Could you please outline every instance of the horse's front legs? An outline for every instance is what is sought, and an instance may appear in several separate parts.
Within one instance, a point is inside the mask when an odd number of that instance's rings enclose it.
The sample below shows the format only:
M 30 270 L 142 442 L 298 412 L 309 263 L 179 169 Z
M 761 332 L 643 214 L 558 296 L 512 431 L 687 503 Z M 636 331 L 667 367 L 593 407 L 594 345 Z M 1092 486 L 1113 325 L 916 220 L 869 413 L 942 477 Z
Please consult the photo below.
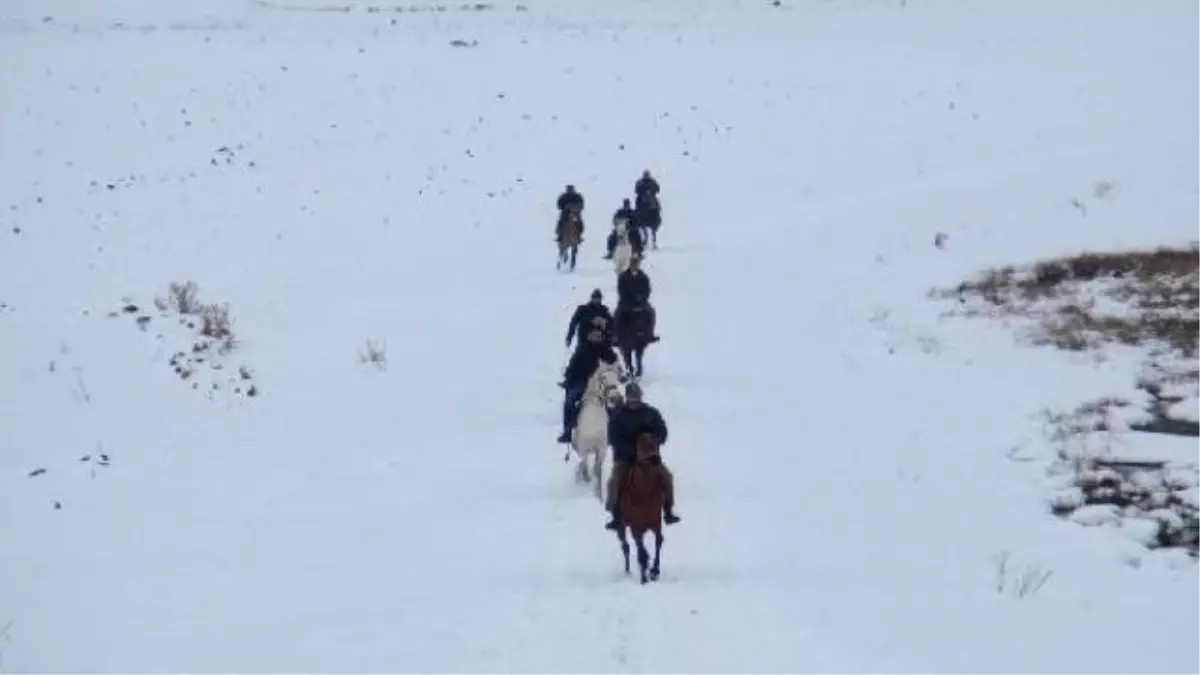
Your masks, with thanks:
M 615 531 L 619 540 L 624 560 L 624 570 L 626 575 L 631 574 L 630 563 L 630 547 L 626 535 L 626 527 L 620 527 Z
M 648 582 L 649 553 L 645 547 L 644 536 L 646 531 L 633 532 L 637 551 L 637 559 L 639 567 L 640 577 L 640 583 L 645 584 Z
M 633 358 L 633 351 L 626 345 L 623 344 L 619 346 L 619 350 L 626 367 L 627 372 L 632 375 L 637 375 Z
M 570 250 L 570 257 L 569 270 L 574 271 L 576 267 L 577 254 L 578 250 L 578 245 L 573 245 Z
M 660 574 L 661 552 L 663 541 L 663 536 L 661 528 L 655 528 L 653 532 L 655 539 L 655 549 L 653 563 L 649 571 L 650 580 L 657 581 Z
M 593 452 L 593 459 L 592 472 L 595 482 L 594 490 L 596 498 L 602 502 L 604 501 L 603 488 L 603 468 L 605 453 L 606 449 L 602 446 Z
M 646 349 L 646 345 L 640 345 L 635 349 L 634 354 L 636 361 L 636 375 L 640 378 L 643 374 L 643 364 L 644 354 Z

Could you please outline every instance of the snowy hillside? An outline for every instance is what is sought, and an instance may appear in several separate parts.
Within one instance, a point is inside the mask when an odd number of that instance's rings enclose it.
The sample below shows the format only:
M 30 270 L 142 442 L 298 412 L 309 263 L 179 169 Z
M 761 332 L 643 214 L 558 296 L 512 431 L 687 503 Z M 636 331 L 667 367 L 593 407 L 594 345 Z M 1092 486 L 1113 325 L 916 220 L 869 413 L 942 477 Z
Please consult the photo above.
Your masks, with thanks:
M 1197 563 L 1180 548 L 1150 548 L 1118 522 L 1090 528 L 1052 514 L 1045 418 L 1099 397 L 1131 395 L 1143 353 L 1136 346 L 1075 353 L 1024 344 L 1004 324 L 953 317 L 932 294 L 997 267 L 1092 250 L 1186 244 L 1197 237 L 1197 4 L 1180 0 L 792 0 L 431 2 L 370 0 L 7 0 L 0 4 L 0 664 L 3 672 L 651 671 L 1197 672 Z M 647 353 L 646 397 L 666 415 L 682 523 L 667 529 L 662 581 L 644 588 L 625 578 L 604 514 L 555 445 L 568 314 L 596 287 L 615 300 L 612 265 L 601 258 L 608 219 L 647 167 L 663 185 L 662 247 L 647 257 L 663 340 Z M 575 273 L 553 270 L 554 200 L 567 182 L 586 195 L 588 232 Z M 170 305 L 168 285 L 195 281 L 198 302 L 229 307 L 231 337 Z M 1123 444 L 1169 444 L 1182 493 L 1195 486 L 1196 440 L 1123 431 Z M 386 350 L 386 367 L 360 360 L 369 342 Z

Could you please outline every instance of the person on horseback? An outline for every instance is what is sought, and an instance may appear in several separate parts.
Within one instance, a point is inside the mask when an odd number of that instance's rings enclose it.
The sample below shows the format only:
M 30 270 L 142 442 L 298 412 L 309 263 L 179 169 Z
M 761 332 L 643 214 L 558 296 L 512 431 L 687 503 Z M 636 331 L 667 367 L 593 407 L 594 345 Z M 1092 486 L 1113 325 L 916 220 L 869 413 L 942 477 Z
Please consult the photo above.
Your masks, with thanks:
M 560 384 L 565 390 L 563 409 L 563 429 L 556 442 L 570 444 L 572 431 L 577 418 L 579 406 L 588 382 L 599 366 L 601 361 L 612 364 L 617 362 L 617 355 L 605 339 L 604 333 L 599 328 L 589 331 L 585 342 L 579 346 L 573 354 L 564 372 L 564 379 Z
M 659 185 L 647 169 L 635 185 L 635 193 L 636 197 L 634 211 L 635 215 L 634 222 L 644 233 L 644 237 L 657 249 L 657 232 L 662 223 L 660 203 L 658 197 L 660 190 Z
M 596 288 L 592 293 L 588 303 L 578 305 L 570 320 L 566 337 L 566 346 L 570 348 L 573 338 L 578 337 L 578 347 L 582 347 L 586 342 L 586 336 L 593 328 L 601 330 L 606 342 L 611 342 L 610 335 L 613 322 L 613 317 L 609 309 L 603 302 L 602 292 Z
M 565 186 L 565 191 L 557 198 L 557 207 L 560 212 L 560 220 L 568 209 L 573 209 L 582 215 L 585 203 L 583 195 L 578 193 L 574 185 L 569 184 Z
M 631 223 L 635 220 L 635 213 L 629 199 L 625 198 L 622 205 L 614 214 L 613 219 L 614 224 L 621 220 Z
M 658 183 L 652 176 L 650 171 L 647 168 L 634 186 L 634 192 L 636 197 L 641 198 L 645 195 L 652 195 L 657 198 L 660 188 Z
M 655 407 L 644 402 L 642 389 L 635 381 L 626 386 L 624 404 L 620 406 L 610 415 L 609 428 L 609 439 L 613 452 L 614 466 L 607 485 L 606 508 L 610 514 L 610 521 L 604 525 L 606 529 L 616 530 L 622 527 L 617 510 L 622 483 L 629 466 L 637 460 L 636 445 L 639 437 L 644 433 L 652 433 L 660 445 L 665 444 L 668 434 L 667 426 L 661 414 Z M 675 514 L 673 500 L 669 499 L 664 504 L 664 519 L 667 525 L 679 522 L 680 518 Z M 662 472 L 673 482 L 673 475 L 665 463 L 661 463 Z
M 641 228 L 637 227 L 633 220 L 614 215 L 613 228 L 607 239 L 607 253 L 604 259 L 612 259 L 618 240 L 618 228 L 624 224 L 629 242 L 635 257 L 643 254 L 645 241 Z M 620 214 L 621 210 L 616 213 Z
M 659 341 L 659 337 L 655 335 L 654 330 L 656 323 L 656 311 L 649 302 L 649 297 L 652 289 L 650 279 L 640 266 L 640 259 L 635 257 L 631 260 L 630 267 L 618 277 L 618 301 L 616 313 L 617 323 L 620 323 L 620 317 L 630 309 L 644 306 L 648 314 L 650 335 L 649 342 L 653 343 Z

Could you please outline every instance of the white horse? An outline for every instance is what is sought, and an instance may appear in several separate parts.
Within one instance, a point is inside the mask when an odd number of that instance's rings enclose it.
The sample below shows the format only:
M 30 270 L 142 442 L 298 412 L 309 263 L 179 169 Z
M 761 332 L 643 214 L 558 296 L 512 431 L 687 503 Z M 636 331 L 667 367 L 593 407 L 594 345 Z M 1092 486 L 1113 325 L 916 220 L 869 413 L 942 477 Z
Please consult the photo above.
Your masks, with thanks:
M 629 268 L 633 255 L 633 249 L 629 240 L 628 225 L 627 221 L 617 221 L 616 228 L 617 242 L 615 247 L 613 256 L 615 271 L 618 276 Z
M 582 399 L 571 443 L 579 461 L 576 471 L 577 480 L 585 483 L 594 481 L 595 496 L 603 501 L 603 468 L 608 446 L 608 417 L 607 404 L 611 401 L 620 401 L 620 383 L 625 379 L 618 363 L 609 364 L 601 361 L 600 365 L 587 383 Z M 590 469 L 588 463 L 589 455 L 591 460 Z

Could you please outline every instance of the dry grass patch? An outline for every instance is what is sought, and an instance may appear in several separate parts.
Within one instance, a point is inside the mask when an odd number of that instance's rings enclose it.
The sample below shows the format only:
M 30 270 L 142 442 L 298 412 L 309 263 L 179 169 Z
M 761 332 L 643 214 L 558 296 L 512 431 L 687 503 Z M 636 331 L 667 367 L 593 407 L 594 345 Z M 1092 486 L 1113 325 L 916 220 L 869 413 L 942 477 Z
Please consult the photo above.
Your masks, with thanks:
M 953 288 L 933 292 L 936 298 L 959 300 L 965 315 L 1020 316 L 1034 320 L 1031 338 L 1037 343 L 1079 352 L 1113 342 L 1128 345 L 1157 345 L 1189 359 L 1196 358 L 1200 326 L 1200 247 L 1194 244 L 1187 248 L 1164 248 L 1103 253 L 1087 253 L 1041 261 L 1029 266 L 996 268 Z
M 1115 343 L 1144 350 L 1143 373 L 1135 383 L 1151 400 L 1141 407 L 1115 397 L 1092 400 L 1067 413 L 1047 413 L 1047 439 L 1056 447 L 1057 457 L 1049 471 L 1063 475 L 1067 485 L 1052 499 L 1051 512 L 1084 525 L 1115 524 L 1140 529 L 1147 547 L 1180 547 L 1196 557 L 1200 538 L 1194 493 L 1197 482 L 1195 466 L 1125 458 L 1113 446 L 1124 430 L 1188 436 L 1200 436 L 1194 408 L 1200 389 L 1200 370 L 1196 364 L 1200 331 L 1200 245 L 1194 243 L 1188 247 L 1087 253 L 989 270 L 953 288 L 933 291 L 933 297 L 958 301 L 954 315 L 1016 319 L 1026 324 L 1031 342 L 1080 353 Z

